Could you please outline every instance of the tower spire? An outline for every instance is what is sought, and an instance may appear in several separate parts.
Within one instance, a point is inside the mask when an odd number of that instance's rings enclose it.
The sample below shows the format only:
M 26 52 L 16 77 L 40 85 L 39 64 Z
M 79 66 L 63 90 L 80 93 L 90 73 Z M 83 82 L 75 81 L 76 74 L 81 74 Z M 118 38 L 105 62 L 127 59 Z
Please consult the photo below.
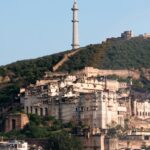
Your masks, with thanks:
M 74 3 L 78 3 L 76 2 L 78 1 L 74 0 Z
M 74 0 L 73 9 L 72 7 L 73 14 L 73 18 L 72 23 L 73 21 L 73 32 L 72 45 L 72 49 L 76 49 L 79 48 L 79 42 L 78 27 L 78 22 L 79 24 L 78 17 L 78 12 L 79 8 L 78 10 L 77 0 Z

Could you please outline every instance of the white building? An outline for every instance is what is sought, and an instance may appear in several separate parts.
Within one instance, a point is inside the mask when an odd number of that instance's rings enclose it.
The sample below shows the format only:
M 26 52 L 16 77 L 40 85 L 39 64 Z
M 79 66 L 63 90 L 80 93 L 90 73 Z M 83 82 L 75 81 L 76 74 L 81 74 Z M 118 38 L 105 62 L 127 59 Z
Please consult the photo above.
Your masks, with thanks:
M 85 123 L 86 118 L 90 118 L 93 114 L 96 118 L 97 122 L 95 125 L 99 128 L 105 129 L 110 124 L 113 122 L 123 125 L 124 123 L 123 118 L 124 120 L 124 113 L 126 112 L 126 108 L 119 104 L 118 100 L 121 96 L 122 93 L 118 92 L 121 88 L 121 90 L 128 88 L 128 86 L 126 83 L 115 80 L 109 80 L 104 77 L 97 76 L 93 77 L 86 76 L 79 76 L 79 74 L 74 74 L 70 75 L 68 74 L 64 75 L 54 73 L 54 77 L 52 73 L 50 74 L 47 73 L 47 75 L 44 80 L 37 81 L 35 85 L 31 85 L 24 90 L 20 90 L 25 92 L 21 98 L 22 104 L 23 102 L 25 112 L 30 114 L 36 114 L 41 116 L 50 115 L 54 116 L 58 119 L 60 119 L 64 122 L 74 121 L 78 121 L 80 115 L 81 119 Z M 85 98 L 89 96 L 90 97 L 87 101 Z M 127 98 L 129 93 L 126 93 Z M 91 121 L 89 121 L 89 122 L 91 126 Z M 82 98 L 82 103 L 80 102 Z
M 90 93 L 82 93 L 81 95 L 79 104 L 77 108 L 76 109 L 78 116 L 79 114 L 79 119 L 81 120 L 87 125 L 91 127 L 102 129 L 107 129 L 109 125 L 110 125 L 113 123 L 119 124 L 123 126 L 124 126 L 124 122 L 125 116 L 127 110 L 125 106 L 121 106 L 117 100 L 117 96 L 116 92 L 110 91 L 100 91 L 102 92 Z
M 135 116 L 141 119 L 146 120 L 144 119 L 149 119 L 150 117 L 150 100 L 142 100 L 144 101 L 140 100 L 136 99 L 135 101 L 134 99 L 133 106 L 133 112 Z
M 28 150 L 28 143 L 27 142 L 14 140 L 14 141 L 0 142 L 0 150 Z

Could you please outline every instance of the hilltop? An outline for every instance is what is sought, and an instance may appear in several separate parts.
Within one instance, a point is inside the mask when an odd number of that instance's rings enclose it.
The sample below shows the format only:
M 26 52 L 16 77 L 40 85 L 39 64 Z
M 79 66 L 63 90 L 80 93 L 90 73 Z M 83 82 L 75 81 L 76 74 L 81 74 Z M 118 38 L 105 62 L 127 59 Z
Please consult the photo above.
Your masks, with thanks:
M 136 37 L 138 38 L 133 38 L 129 40 L 114 39 L 106 41 L 101 44 L 94 45 L 90 45 L 84 48 L 83 49 L 83 50 L 76 54 L 67 61 L 60 69 L 62 71 L 66 70 L 69 71 L 76 70 L 82 68 L 86 66 L 90 66 L 101 69 L 128 69 L 132 68 L 136 69 L 145 68 L 150 68 L 150 63 L 149 59 L 150 53 L 150 39 L 145 39 L 141 37 Z
M 15 96 L 18 91 L 19 93 L 19 87 L 28 85 L 30 83 L 34 83 L 38 79 L 42 78 L 45 71 L 53 70 L 51 69 L 62 60 L 63 64 L 58 67 L 58 71 L 69 72 L 75 71 L 83 68 L 87 66 L 94 67 L 100 69 L 137 69 L 141 70 L 141 68 L 150 68 L 150 63 L 149 59 L 150 55 L 150 39 L 148 38 L 146 39 L 142 37 L 135 37 L 128 40 L 126 40 L 119 38 L 115 38 L 109 39 L 104 42 L 100 44 L 92 44 L 74 51 L 67 51 L 47 56 L 35 59 L 19 61 L 5 66 L 1 66 L 0 69 L 1 84 L 0 87 L 1 88 L 0 95 L 0 101 L 10 101 Z M 65 61 L 62 59 L 66 59 Z
M 128 69 L 132 68 L 136 69 L 145 68 L 150 68 L 150 63 L 149 59 L 150 55 L 150 39 L 145 39 L 141 37 L 136 37 L 129 40 L 116 39 L 112 39 L 105 41 L 107 42 L 102 42 L 102 44 L 96 44 L 94 45 L 92 44 L 82 48 L 76 53 L 68 58 L 68 61 L 64 62 L 64 64 L 57 70 L 62 71 L 67 71 L 71 72 L 85 67 L 88 66 L 94 67 L 100 69 Z M 53 66 L 59 62 L 65 55 L 66 54 L 70 52 L 71 51 L 67 51 L 63 52 L 35 59 L 19 61 L 5 66 L 0 67 L 0 76 L 4 76 L 6 75 L 19 78 L 31 82 L 35 79 L 42 77 L 42 76 L 45 71 L 51 70 Z

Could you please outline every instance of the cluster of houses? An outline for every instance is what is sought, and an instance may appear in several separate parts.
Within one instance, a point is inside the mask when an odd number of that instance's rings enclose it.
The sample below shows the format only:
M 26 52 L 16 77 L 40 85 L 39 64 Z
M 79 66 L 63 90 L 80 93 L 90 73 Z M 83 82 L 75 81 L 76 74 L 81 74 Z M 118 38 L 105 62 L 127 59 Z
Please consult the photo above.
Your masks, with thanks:
M 126 78 L 129 76 L 134 79 L 138 79 L 139 75 L 137 72 L 124 70 L 110 70 L 99 70 L 91 67 L 87 67 L 82 70 L 73 73 L 51 72 L 46 72 L 44 77 L 40 80 L 36 81 L 36 84 L 31 84 L 26 88 L 20 88 L 20 102 L 22 105 L 26 114 L 35 114 L 41 116 L 53 116 L 58 119 L 64 123 L 73 122 L 75 125 L 81 123 L 90 129 L 88 135 L 92 135 L 90 139 L 82 138 L 84 144 L 87 149 L 96 145 L 101 149 L 108 149 L 116 145 L 113 149 L 118 149 L 122 147 L 127 147 L 129 141 L 113 141 L 110 145 L 110 141 L 104 141 L 105 134 L 106 136 L 108 130 L 115 125 L 119 125 L 123 127 L 123 128 L 127 127 L 128 122 L 128 137 L 133 142 L 132 146 L 135 148 L 135 144 L 136 145 L 140 143 L 142 145 L 141 141 L 146 135 L 146 139 L 150 142 L 150 124 L 150 103 L 149 99 L 145 97 L 143 98 L 139 97 L 138 94 L 133 93 L 132 88 L 132 80 L 125 82 L 125 80 L 119 80 L 122 78 Z M 10 114 L 6 119 L 6 123 L 5 130 L 6 132 L 10 131 L 14 129 L 23 128 L 29 121 L 27 115 L 23 114 Z M 115 79 L 114 80 L 114 75 L 120 77 Z M 104 147 L 109 145 L 109 148 L 104 148 Z M 137 142 L 138 139 L 141 142 Z M 139 145 L 136 147 L 139 148 Z
M 28 114 L 36 114 L 42 116 L 51 115 L 60 120 L 64 123 L 72 121 L 76 123 L 81 122 L 84 124 L 93 128 L 102 129 L 106 129 L 114 122 L 119 125 L 123 126 L 126 119 L 132 116 L 136 116 L 140 119 L 145 119 L 150 117 L 150 105 L 149 100 L 132 99 L 131 89 L 132 83 L 122 82 L 117 80 L 109 79 L 105 76 L 101 76 L 95 72 L 93 68 L 88 67 L 83 70 L 70 74 L 66 73 L 46 72 L 46 73 L 42 80 L 37 81 L 36 84 L 28 86 L 26 89 L 21 88 L 20 92 L 21 98 L 21 102 L 24 107 L 24 111 Z M 97 132 L 101 132 L 98 129 Z

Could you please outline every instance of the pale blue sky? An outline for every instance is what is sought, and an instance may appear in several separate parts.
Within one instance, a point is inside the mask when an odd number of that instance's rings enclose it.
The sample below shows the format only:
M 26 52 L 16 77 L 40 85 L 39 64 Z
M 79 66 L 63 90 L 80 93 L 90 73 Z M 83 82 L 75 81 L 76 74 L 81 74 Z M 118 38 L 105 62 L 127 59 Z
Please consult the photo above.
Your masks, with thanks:
M 19 60 L 33 58 L 71 49 L 72 35 L 72 15 L 71 8 L 74 0 L 0 0 L 0 65 L 7 64 Z M 99 43 L 104 40 L 108 37 L 115 36 L 120 36 L 120 33 L 126 30 L 133 30 L 135 35 L 141 34 L 146 32 L 150 34 L 150 0 L 78 0 L 79 10 L 79 21 L 80 19 L 79 27 L 80 45 L 83 46 L 96 43 Z

